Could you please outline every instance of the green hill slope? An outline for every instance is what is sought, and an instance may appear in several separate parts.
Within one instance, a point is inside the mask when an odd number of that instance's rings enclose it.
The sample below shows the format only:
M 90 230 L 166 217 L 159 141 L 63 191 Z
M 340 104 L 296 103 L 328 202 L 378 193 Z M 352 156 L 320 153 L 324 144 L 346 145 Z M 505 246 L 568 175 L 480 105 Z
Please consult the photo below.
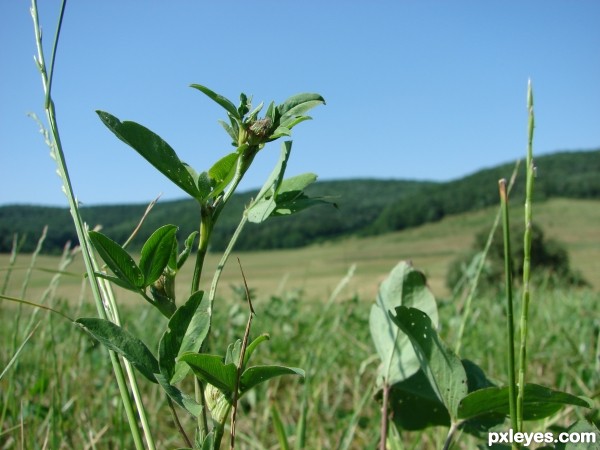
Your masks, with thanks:
M 506 164 L 494 168 L 482 170 L 458 180 L 442 183 L 417 181 L 361 179 L 317 182 L 306 190 L 312 195 L 332 196 L 338 205 L 337 209 L 327 206 L 315 207 L 295 216 L 272 219 L 261 225 L 249 225 L 240 238 L 237 248 L 241 250 L 291 248 L 353 235 L 375 235 L 408 228 L 439 220 L 445 217 L 494 205 L 498 203 L 497 179 L 510 177 L 514 164 Z M 538 173 L 535 190 L 536 201 L 558 197 L 567 198 L 600 199 L 600 150 L 580 152 L 563 152 L 536 158 Z M 0 252 L 10 252 L 14 233 L 24 240 L 20 251 L 32 251 L 43 226 L 48 225 L 48 234 L 44 247 L 45 252 L 58 253 L 67 241 L 76 242 L 76 237 L 67 208 L 12 205 L 0 207 Z M 105 233 L 118 241 L 124 241 L 137 224 L 147 205 L 114 205 L 82 208 L 84 219 L 92 226 L 101 224 Z M 138 244 L 159 226 L 176 221 L 182 237 L 192 232 L 199 222 L 199 209 L 191 199 L 159 203 L 147 219 L 138 238 Z M 213 250 L 223 249 L 238 223 L 244 207 L 255 192 L 236 194 L 223 213 L 214 233 Z M 511 197 L 518 202 L 523 194 L 523 166 Z

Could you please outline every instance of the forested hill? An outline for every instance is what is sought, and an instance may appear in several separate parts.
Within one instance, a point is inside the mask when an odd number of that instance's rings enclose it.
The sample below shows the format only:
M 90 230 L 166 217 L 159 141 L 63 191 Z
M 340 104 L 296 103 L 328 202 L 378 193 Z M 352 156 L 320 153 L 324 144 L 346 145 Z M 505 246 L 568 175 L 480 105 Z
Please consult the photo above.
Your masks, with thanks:
M 332 197 L 338 208 L 326 205 L 314 207 L 294 216 L 273 218 L 260 225 L 248 224 L 238 242 L 237 249 L 259 249 L 297 247 L 320 241 L 351 235 L 378 234 L 420 225 L 427 222 L 439 220 L 445 216 L 475 210 L 498 203 L 498 179 L 510 178 L 515 165 L 511 163 L 480 171 L 460 179 L 442 183 L 415 181 L 360 179 L 318 182 L 306 189 L 309 195 Z M 537 175 L 535 182 L 535 196 L 538 201 L 553 197 L 588 198 L 600 199 L 600 150 L 580 152 L 564 152 L 540 157 L 535 160 Z M 16 205 L 0 207 L 0 252 L 10 252 L 15 232 L 22 243 L 20 251 L 32 251 L 44 226 L 48 225 L 48 233 L 43 247 L 45 252 L 56 253 L 61 251 L 66 241 L 76 242 L 75 232 L 67 208 Z M 125 241 L 145 211 L 146 204 L 129 205 L 98 206 L 82 208 L 83 219 L 92 226 L 101 223 L 104 233 L 119 242 Z M 137 239 L 138 245 L 155 229 L 164 224 L 173 223 L 179 226 L 181 239 L 196 229 L 199 218 L 199 209 L 193 200 L 159 202 L 148 217 Z M 214 233 L 213 250 L 223 249 L 241 217 L 244 206 L 256 192 L 246 192 L 234 196 L 222 215 Z M 513 202 L 523 202 L 525 164 L 521 164 L 511 197 Z

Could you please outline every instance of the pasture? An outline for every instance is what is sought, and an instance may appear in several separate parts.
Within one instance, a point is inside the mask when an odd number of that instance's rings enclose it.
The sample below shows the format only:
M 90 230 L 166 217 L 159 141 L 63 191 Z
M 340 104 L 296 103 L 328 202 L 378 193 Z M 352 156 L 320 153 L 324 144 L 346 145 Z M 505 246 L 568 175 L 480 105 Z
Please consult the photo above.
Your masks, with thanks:
M 256 315 L 252 333 L 270 332 L 271 339 L 256 356 L 263 363 L 281 362 L 307 370 L 306 382 L 284 378 L 263 385 L 245 398 L 238 431 L 239 449 L 282 449 L 274 417 L 278 414 L 290 444 L 297 445 L 304 422 L 304 449 L 375 448 L 379 434 L 379 405 L 372 397 L 378 362 L 369 333 L 368 316 L 378 285 L 398 260 L 407 259 L 428 275 L 428 282 L 439 302 L 441 336 L 451 344 L 456 336 L 462 303 L 450 300 L 444 281 L 446 266 L 460 253 L 469 250 L 474 234 L 492 224 L 497 210 L 489 210 L 453 217 L 415 229 L 371 238 L 356 238 L 293 250 L 240 253 L 234 252 L 221 281 L 210 348 L 219 354 L 230 341 L 242 337 L 247 314 L 239 288 L 243 284 L 234 258 L 239 256 L 255 300 Z M 18 357 L 1 379 L 0 448 L 55 448 L 131 448 L 132 443 L 105 350 L 65 319 L 44 311 L 2 300 L 1 368 L 8 367 L 15 352 Z M 590 289 L 566 291 L 535 287 L 531 306 L 529 379 L 569 392 L 594 398 L 600 387 L 598 364 L 600 318 L 600 228 L 600 204 L 592 201 L 554 200 L 536 205 L 535 216 L 548 235 L 566 244 L 573 266 L 593 285 Z M 9 255 L 0 256 L 5 294 L 47 304 L 71 317 L 96 315 L 82 275 L 84 268 L 78 255 L 47 293 L 60 258 L 38 255 L 29 280 L 25 280 L 31 255 L 18 255 L 10 273 Z M 506 378 L 502 295 L 488 295 L 476 298 L 463 340 L 461 356 L 477 362 L 495 381 Z M 150 347 L 155 349 L 161 317 L 125 291 L 118 289 L 117 296 L 126 328 L 136 332 Z M 174 433 L 166 401 L 157 386 L 144 384 L 142 393 L 159 448 L 175 448 L 183 444 Z M 440 449 L 446 433 L 440 429 L 402 433 L 402 448 Z M 531 430 L 544 430 L 567 423 L 586 412 L 592 418 L 596 412 L 567 408 L 556 417 L 528 424 Z M 202 286 L 207 285 L 218 258 L 209 254 Z M 347 283 L 330 303 L 330 297 L 353 264 L 357 267 Z M 475 442 L 464 436 L 455 448 L 473 448 Z M 180 290 L 192 273 L 184 272 Z M 179 299 L 187 293 L 178 291 Z

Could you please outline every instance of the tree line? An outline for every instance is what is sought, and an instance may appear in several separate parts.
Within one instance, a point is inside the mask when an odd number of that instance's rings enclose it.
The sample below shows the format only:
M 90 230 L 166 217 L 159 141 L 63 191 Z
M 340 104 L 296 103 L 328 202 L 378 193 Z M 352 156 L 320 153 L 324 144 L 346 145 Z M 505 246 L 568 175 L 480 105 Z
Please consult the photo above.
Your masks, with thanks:
M 310 209 L 291 218 L 280 217 L 260 225 L 248 225 L 237 244 L 238 250 L 248 250 L 298 247 L 317 242 L 355 235 L 375 235 L 404 229 L 439 220 L 446 216 L 476 210 L 498 204 L 498 190 L 497 183 L 500 178 L 510 178 L 514 168 L 512 163 L 478 171 L 460 179 L 447 182 L 400 180 L 357 179 L 334 181 L 320 181 L 308 187 L 307 193 L 312 196 L 326 196 L 338 206 L 325 205 Z M 42 250 L 47 253 L 60 253 L 66 242 L 78 243 L 67 208 L 21 205 L 0 206 L 0 252 L 10 252 L 16 238 L 22 252 L 32 252 L 45 225 L 49 230 Z M 556 153 L 536 158 L 537 175 L 535 183 L 535 200 L 540 201 L 555 197 L 600 199 L 600 150 Z M 119 242 L 124 242 L 138 223 L 146 208 L 145 204 L 93 206 L 82 208 L 82 217 L 92 227 L 100 224 L 104 233 Z M 132 246 L 141 245 L 153 230 L 176 219 L 181 240 L 193 232 L 199 218 L 199 209 L 193 200 L 178 200 L 158 203 L 147 218 Z M 213 250 L 223 250 L 235 229 L 245 206 L 256 193 L 252 191 L 235 195 L 224 211 L 220 222 L 214 232 Z M 514 203 L 524 199 L 524 168 L 521 164 L 511 196 Z

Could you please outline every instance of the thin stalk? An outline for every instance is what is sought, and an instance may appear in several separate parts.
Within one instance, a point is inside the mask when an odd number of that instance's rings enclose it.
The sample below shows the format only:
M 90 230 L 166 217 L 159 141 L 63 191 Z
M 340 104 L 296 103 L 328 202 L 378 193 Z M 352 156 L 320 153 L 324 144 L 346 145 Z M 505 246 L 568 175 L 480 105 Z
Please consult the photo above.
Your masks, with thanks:
M 252 305 L 250 293 L 245 275 L 241 263 L 238 257 L 238 262 L 242 276 L 249 309 L 249 315 L 241 347 L 239 359 L 238 361 L 237 372 L 233 394 L 232 403 L 231 421 L 230 444 L 230 450 L 234 450 L 235 446 L 236 426 L 236 420 L 239 395 L 239 385 L 242 374 L 244 370 L 244 361 L 252 322 L 255 312 Z
M 526 367 L 526 350 L 528 326 L 528 313 L 531 294 L 530 290 L 531 268 L 532 217 L 532 202 L 535 170 L 533 158 L 533 139 L 535 123 L 533 104 L 533 95 L 531 81 L 529 81 L 528 86 L 527 100 L 528 114 L 528 139 L 526 165 L 526 183 L 525 216 L 524 248 L 523 263 L 523 281 L 522 310 L 520 324 L 520 336 L 519 373 L 519 390 L 517 398 L 517 412 L 519 429 L 522 429 L 523 421 L 523 411 Z
M 240 235 L 248 220 L 247 214 L 244 213 L 242 218 L 230 240 L 219 262 L 212 281 L 209 293 L 209 304 L 208 311 L 210 317 L 211 315 L 217 288 L 223 269 L 234 247 L 236 242 Z
M 476 273 L 472 281 L 468 296 L 463 309 L 463 314 L 456 341 L 455 350 L 456 355 L 460 354 L 460 350 L 462 345 L 462 339 L 471 310 L 472 302 L 475 294 L 479 279 L 484 267 L 487 256 L 492 243 L 495 232 L 499 224 L 502 213 L 502 207 L 500 207 L 498 211 L 490 231 L 480 259 L 477 268 Z M 517 160 L 507 189 L 507 195 L 510 193 L 515 182 L 520 164 L 520 160 Z
M 103 306 L 103 301 L 98 282 L 94 274 L 91 249 L 88 243 L 84 226 L 70 179 L 59 133 L 54 104 L 51 95 L 50 82 L 52 75 L 47 73 L 42 43 L 42 39 L 36 0 L 32 0 L 31 13 L 33 21 L 37 51 L 36 64 L 41 75 L 43 88 L 45 95 L 45 111 L 52 135 L 51 155 L 55 159 L 58 172 L 63 184 L 63 190 L 68 200 L 70 211 L 81 247 L 86 270 L 98 312 L 101 318 L 107 319 L 107 314 Z M 129 394 L 123 371 L 118 358 L 114 352 L 109 351 L 114 374 L 117 382 L 128 420 L 135 448 L 139 450 L 144 449 L 142 438 L 137 423 L 132 402 Z M 52 65 L 53 69 L 59 33 L 67 0 L 63 0 L 53 48 Z M 147 442 L 150 448 L 154 447 L 153 441 Z M 143 405 L 138 405 L 138 408 L 143 408 Z
M 512 429 L 516 432 L 520 431 L 519 424 L 517 419 L 516 396 L 515 350 L 514 343 L 515 332 L 514 327 L 513 301 L 512 284 L 512 261 L 510 243 L 509 214 L 508 205 L 508 197 L 505 178 L 499 181 L 499 189 L 501 204 L 503 223 L 504 256 L 505 270 L 506 303 L 507 321 L 508 376 L 509 396 L 509 407 Z M 512 448 L 518 448 L 514 442 Z
M 214 224 L 212 207 L 205 205 L 201 205 L 201 221 L 199 231 L 199 240 L 191 288 L 190 294 L 192 294 L 199 290 L 200 283 L 204 262 L 208 249 L 208 247 Z
M 18 235 L 14 233 L 9 262 L 4 279 L 4 280 L 0 294 L 6 294 L 11 277 L 13 269 L 15 265 L 18 252 L 19 248 L 18 243 Z

